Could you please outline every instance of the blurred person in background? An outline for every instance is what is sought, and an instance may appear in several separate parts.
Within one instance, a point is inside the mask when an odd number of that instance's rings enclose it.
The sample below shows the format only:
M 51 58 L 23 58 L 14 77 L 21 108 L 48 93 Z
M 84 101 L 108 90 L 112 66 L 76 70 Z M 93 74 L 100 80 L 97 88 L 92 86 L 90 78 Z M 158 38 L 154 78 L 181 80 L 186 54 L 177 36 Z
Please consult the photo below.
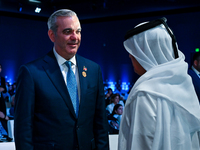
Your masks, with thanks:
M 199 100 L 200 102 L 200 52 L 196 52 L 193 56 L 192 66 L 189 68 L 188 73 L 191 77 L 192 79 L 193 84 L 195 88 L 195 90 Z

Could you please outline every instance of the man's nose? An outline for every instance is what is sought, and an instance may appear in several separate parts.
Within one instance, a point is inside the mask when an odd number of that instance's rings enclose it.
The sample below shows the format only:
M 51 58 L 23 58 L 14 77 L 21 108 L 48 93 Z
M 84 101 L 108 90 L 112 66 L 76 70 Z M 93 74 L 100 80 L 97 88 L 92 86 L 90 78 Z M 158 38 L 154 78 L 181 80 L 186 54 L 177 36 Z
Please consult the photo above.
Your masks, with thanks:
M 76 40 L 78 37 L 78 35 L 74 32 L 73 32 L 70 37 L 71 40 Z

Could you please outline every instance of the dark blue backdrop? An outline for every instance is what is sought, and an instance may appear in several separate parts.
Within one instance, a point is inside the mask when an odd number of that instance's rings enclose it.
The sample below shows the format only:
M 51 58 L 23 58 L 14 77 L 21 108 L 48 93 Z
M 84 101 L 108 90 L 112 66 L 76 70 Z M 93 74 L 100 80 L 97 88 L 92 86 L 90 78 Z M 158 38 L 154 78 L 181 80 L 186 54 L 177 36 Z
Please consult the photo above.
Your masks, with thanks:
M 136 17 L 132 19 L 124 19 L 120 16 L 118 20 L 111 21 L 91 22 L 82 22 L 82 38 L 81 47 L 77 53 L 96 62 L 101 65 L 104 81 L 111 82 L 127 82 L 134 83 L 138 76 L 134 73 L 132 65 L 127 53 L 123 46 L 124 35 L 127 30 L 144 21 L 160 18 L 159 13 L 155 16 L 145 17 Z M 46 20 L 42 21 L 24 18 L 5 16 L 0 16 L 0 43 L 1 47 L 0 56 L 0 62 L 3 67 L 3 76 L 6 76 L 8 81 L 12 83 L 16 81 L 17 73 L 20 66 L 21 65 L 44 55 L 50 50 L 51 50 L 53 45 L 48 38 Z M 178 42 L 179 48 L 186 56 L 186 60 L 189 64 L 190 62 L 191 53 L 194 52 L 195 48 L 199 47 L 200 21 L 200 12 L 189 12 L 191 13 L 186 13 L 163 15 L 168 19 L 167 23 L 173 30 Z

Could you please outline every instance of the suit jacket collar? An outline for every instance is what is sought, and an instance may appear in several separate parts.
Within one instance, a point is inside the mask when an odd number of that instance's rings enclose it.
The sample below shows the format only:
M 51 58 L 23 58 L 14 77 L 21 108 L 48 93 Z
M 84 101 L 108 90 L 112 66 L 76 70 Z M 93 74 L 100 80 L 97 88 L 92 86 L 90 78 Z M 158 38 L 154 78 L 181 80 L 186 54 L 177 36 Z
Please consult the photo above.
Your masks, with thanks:
M 53 55 L 53 51 L 50 51 L 44 58 L 44 62 L 45 62 L 43 66 L 43 67 L 47 74 L 50 79 L 56 88 L 58 92 L 59 92 L 66 104 L 69 109 L 75 118 L 76 118 L 76 117 L 72 103 L 64 80 L 58 64 L 54 54 Z
M 63 98 L 67 106 L 75 118 L 76 118 L 76 115 L 74 111 L 73 105 L 71 101 L 70 96 L 69 94 L 61 72 L 58 64 L 52 49 L 44 58 L 44 63 L 43 67 L 49 77 L 56 88 L 57 90 Z M 82 111 L 82 107 L 86 104 L 84 103 L 86 94 L 87 86 L 87 78 L 82 75 L 83 70 L 85 65 L 85 61 L 81 56 L 77 55 L 76 56 L 76 60 L 78 69 L 80 86 L 80 96 L 79 113 L 79 117 L 81 116 L 83 109 Z
M 85 61 L 81 56 L 77 55 L 76 54 L 76 59 L 78 70 L 79 77 L 80 87 L 80 101 L 79 110 L 79 114 L 84 114 L 84 112 L 82 112 L 82 108 L 85 104 L 84 101 L 85 101 L 87 86 L 87 78 L 82 75 L 84 74 L 82 74 L 84 70 L 83 70 L 85 66 Z

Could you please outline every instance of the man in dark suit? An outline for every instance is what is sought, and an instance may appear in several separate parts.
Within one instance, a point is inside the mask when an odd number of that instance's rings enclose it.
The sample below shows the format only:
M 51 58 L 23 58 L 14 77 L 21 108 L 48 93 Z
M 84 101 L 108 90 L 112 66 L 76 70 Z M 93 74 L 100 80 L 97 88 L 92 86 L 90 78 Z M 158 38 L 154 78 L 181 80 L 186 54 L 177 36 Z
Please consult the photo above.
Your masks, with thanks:
M 197 95 L 200 102 L 200 52 L 196 52 L 193 56 L 193 63 L 191 67 L 190 69 L 189 67 L 188 74 L 192 77 L 192 81 Z
M 81 42 L 81 26 L 78 18 L 74 11 L 63 9 L 55 12 L 49 17 L 48 24 L 48 34 L 50 39 L 54 44 L 54 48 L 46 56 L 24 65 L 20 69 L 17 84 L 17 90 L 16 90 L 14 126 L 16 150 L 88 150 L 108 150 L 109 148 L 107 122 L 105 108 L 104 91 L 101 71 L 100 66 L 93 62 L 76 54 Z M 74 72 L 77 83 L 78 95 L 78 107 L 73 107 L 74 101 L 72 102 L 70 93 L 68 89 L 74 85 L 68 86 L 68 74 L 71 68 L 73 72 Z M 73 65 L 70 69 L 65 63 L 66 61 L 70 61 Z

